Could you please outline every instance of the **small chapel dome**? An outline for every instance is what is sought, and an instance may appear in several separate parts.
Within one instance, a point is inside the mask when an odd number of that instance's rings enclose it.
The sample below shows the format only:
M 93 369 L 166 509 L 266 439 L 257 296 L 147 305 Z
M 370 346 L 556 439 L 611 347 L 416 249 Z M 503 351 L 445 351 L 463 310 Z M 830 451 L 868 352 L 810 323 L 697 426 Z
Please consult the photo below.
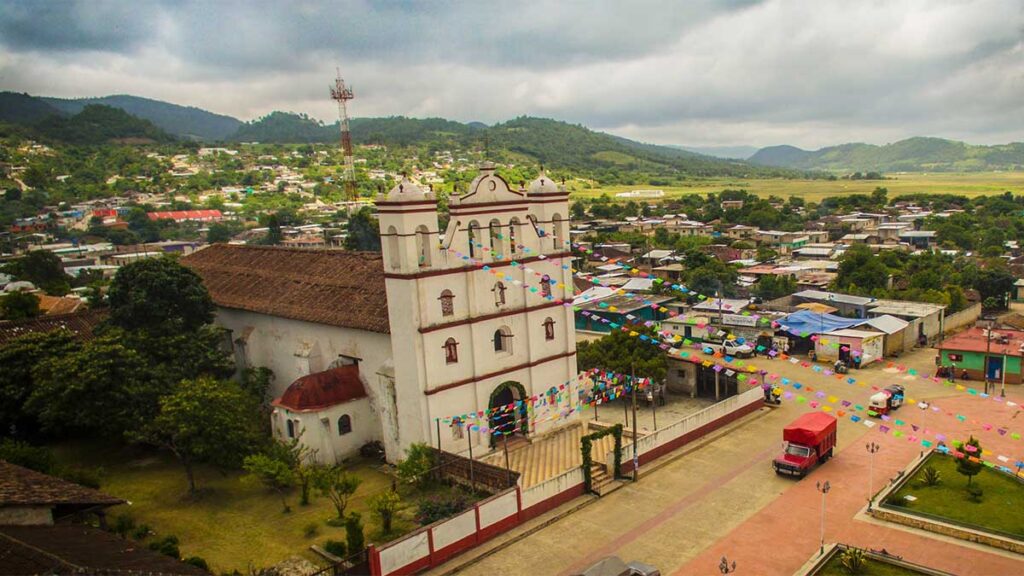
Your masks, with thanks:
M 425 189 L 414 182 L 406 176 L 385 195 L 384 200 L 391 202 L 403 202 L 423 200 L 430 200 L 434 198 L 433 193 Z
M 542 169 L 537 179 L 533 180 L 528 187 L 528 195 L 539 194 L 557 193 L 562 191 L 559 185 L 554 182 Z

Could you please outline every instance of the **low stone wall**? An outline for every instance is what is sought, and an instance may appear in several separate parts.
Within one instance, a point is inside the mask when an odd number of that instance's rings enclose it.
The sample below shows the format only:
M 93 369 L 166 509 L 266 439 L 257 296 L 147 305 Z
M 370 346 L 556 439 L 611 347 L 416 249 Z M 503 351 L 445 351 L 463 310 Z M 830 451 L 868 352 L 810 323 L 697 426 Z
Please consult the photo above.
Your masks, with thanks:
M 924 464 L 933 451 L 928 451 L 915 459 L 897 482 L 892 483 L 880 492 L 877 499 L 880 503 L 870 510 L 869 514 L 878 519 L 932 532 L 1017 553 L 1024 554 L 1024 541 L 955 523 L 954 521 L 937 518 L 926 513 L 911 511 L 885 504 L 886 499 L 904 486 Z
M 866 558 L 871 561 L 888 564 L 915 571 L 927 576 L 955 576 L 949 573 L 905 561 L 892 556 L 873 552 L 869 550 L 864 550 Z M 820 572 L 829 561 L 851 547 L 840 543 L 836 543 L 828 546 L 824 554 L 808 562 L 794 573 L 794 576 L 814 576 Z

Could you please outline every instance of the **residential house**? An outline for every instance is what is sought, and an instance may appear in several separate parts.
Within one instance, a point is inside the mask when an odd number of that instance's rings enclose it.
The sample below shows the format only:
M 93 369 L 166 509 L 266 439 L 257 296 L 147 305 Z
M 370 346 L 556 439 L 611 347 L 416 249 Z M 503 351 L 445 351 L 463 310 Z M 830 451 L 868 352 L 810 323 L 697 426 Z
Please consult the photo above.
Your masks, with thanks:
M 954 369 L 958 376 L 965 370 L 971 380 L 980 381 L 988 380 L 998 383 L 1022 384 L 1021 369 L 1021 359 L 1024 354 L 1024 331 L 1004 329 L 995 330 L 979 327 L 974 327 L 947 339 L 935 346 L 939 351 L 938 362 L 940 366 Z

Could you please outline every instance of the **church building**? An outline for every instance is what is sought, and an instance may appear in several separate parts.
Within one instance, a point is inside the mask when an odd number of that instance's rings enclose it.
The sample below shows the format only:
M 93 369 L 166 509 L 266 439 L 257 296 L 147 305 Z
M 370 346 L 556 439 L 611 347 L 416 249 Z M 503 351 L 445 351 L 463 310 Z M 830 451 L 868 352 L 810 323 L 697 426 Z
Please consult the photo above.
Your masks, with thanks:
M 494 427 L 528 436 L 560 424 L 553 412 L 568 413 L 575 406 L 577 369 L 573 311 L 561 301 L 572 299 L 571 249 L 569 245 L 568 192 L 542 174 L 527 187 L 512 187 L 486 163 L 465 194 L 450 198 L 448 229 L 439 231 L 436 194 L 407 179 L 376 199 L 382 243 L 381 253 L 216 244 L 181 259 L 203 279 L 218 308 L 217 323 L 230 333 L 238 368 L 266 367 L 274 371 L 272 429 L 279 439 L 300 438 L 324 463 L 342 460 L 370 441 L 381 441 L 390 462 L 402 459 L 407 446 L 421 441 L 454 452 L 465 452 L 472 443 L 478 454 L 490 448 Z M 511 405 L 515 409 L 486 417 L 485 410 Z

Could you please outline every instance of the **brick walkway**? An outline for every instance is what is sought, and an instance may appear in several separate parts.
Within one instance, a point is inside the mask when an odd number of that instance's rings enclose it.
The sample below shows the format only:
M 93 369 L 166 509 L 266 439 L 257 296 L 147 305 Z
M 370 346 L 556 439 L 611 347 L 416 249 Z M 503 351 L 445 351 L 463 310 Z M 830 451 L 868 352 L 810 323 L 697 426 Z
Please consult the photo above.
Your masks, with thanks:
M 751 419 L 720 437 L 667 463 L 628 486 L 464 569 L 464 574 L 511 575 L 515 574 L 566 575 L 581 570 L 608 554 L 650 563 L 666 574 L 713 575 L 722 554 L 737 562 L 740 574 L 790 575 L 818 551 L 820 498 L 814 481 L 828 479 L 834 488 L 829 492 L 826 540 L 888 550 L 909 560 L 959 574 L 995 575 L 1024 573 L 1024 559 L 960 541 L 889 526 L 856 517 L 868 493 L 866 441 L 872 440 L 883 446 L 875 461 L 875 488 L 916 456 L 921 446 L 844 420 L 840 423 L 838 456 L 801 482 L 774 475 L 769 463 L 780 447 L 782 427 L 808 408 L 789 401 L 765 416 Z M 1015 431 L 1024 430 L 1024 417 L 1010 420 L 1014 412 L 1003 405 L 962 394 L 951 395 L 947 387 L 873 367 L 852 375 L 875 386 L 898 382 L 907 386 L 910 397 L 940 399 L 936 404 L 980 421 L 1006 425 Z M 983 430 L 979 424 L 907 406 L 897 414 L 901 418 L 954 436 L 975 432 L 986 448 L 1015 457 L 1024 455 L 1024 442 Z M 766 369 L 846 399 L 866 403 L 871 389 L 849 385 L 782 361 L 766 362 Z M 934 350 L 921 350 L 900 359 L 901 363 L 926 371 L 933 365 Z M 1013 400 L 1022 401 L 1018 386 L 1009 391 Z

